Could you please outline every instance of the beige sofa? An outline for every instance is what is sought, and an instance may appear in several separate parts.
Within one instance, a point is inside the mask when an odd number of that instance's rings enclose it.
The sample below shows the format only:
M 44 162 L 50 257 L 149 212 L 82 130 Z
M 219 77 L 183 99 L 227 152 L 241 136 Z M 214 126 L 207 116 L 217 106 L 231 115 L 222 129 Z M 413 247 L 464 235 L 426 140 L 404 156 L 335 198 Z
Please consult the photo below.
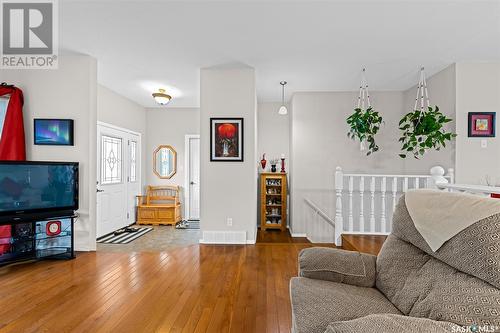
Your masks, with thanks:
M 384 244 L 378 257 L 360 253 L 328 248 L 311 248 L 303 250 L 299 255 L 299 277 L 292 278 L 290 286 L 292 309 L 293 333 L 342 333 L 379 332 L 387 333 L 426 332 L 500 332 L 500 213 L 473 224 L 450 239 L 437 251 L 433 252 L 417 230 L 409 214 L 403 197 L 399 202 L 393 220 L 393 231 Z

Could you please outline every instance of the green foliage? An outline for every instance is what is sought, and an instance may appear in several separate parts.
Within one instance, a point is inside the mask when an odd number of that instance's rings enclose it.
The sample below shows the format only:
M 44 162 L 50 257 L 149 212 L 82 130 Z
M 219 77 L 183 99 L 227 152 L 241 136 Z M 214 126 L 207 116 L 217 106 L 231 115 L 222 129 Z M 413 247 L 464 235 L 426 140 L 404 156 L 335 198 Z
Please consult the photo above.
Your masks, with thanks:
M 369 155 L 379 150 L 379 148 L 375 141 L 374 137 L 379 130 L 383 121 L 382 117 L 371 107 L 367 108 L 369 109 L 363 110 L 360 108 L 356 108 L 353 114 L 347 118 L 347 124 L 351 127 L 347 135 L 350 138 L 354 140 L 357 139 L 361 142 L 366 141 L 368 144 L 368 150 L 366 155 Z
M 452 120 L 440 112 L 438 107 L 433 108 L 429 106 L 427 111 L 416 110 L 405 115 L 399 122 L 399 129 L 404 132 L 399 140 L 402 145 L 400 157 L 405 159 L 408 155 L 412 155 L 417 159 L 422 156 L 430 149 L 434 149 L 439 151 L 442 147 L 446 147 L 446 142 L 451 140 L 457 136 L 455 133 L 447 132 L 443 129 L 444 125 Z

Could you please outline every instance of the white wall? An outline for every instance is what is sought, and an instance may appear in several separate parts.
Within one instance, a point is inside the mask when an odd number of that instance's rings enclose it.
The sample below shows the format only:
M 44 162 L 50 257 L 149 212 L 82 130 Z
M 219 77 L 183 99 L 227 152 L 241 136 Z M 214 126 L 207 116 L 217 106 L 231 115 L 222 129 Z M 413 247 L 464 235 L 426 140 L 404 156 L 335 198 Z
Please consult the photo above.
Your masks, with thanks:
M 81 216 L 75 226 L 75 244 L 76 250 L 95 250 L 95 225 L 96 217 L 95 213 L 96 191 L 95 185 L 96 175 L 96 151 L 97 67 L 96 60 L 87 56 L 60 56 L 58 70 L 0 70 L 0 76 L 1 80 L 15 85 L 22 89 L 24 94 L 24 119 L 28 160 L 55 161 L 74 161 L 80 163 L 80 208 L 78 212 Z M 33 118 L 67 118 L 74 119 L 74 139 L 75 145 L 71 147 L 55 146 L 33 146 Z
M 259 161 L 262 157 L 263 153 L 266 153 L 266 160 L 268 160 L 266 171 L 270 171 L 270 165 L 269 161 L 274 158 L 280 159 L 281 154 L 285 154 L 287 165 L 289 160 L 289 143 L 290 139 L 289 130 L 289 115 L 279 115 L 278 110 L 282 103 L 259 103 L 257 112 L 258 126 L 257 151 L 257 157 Z
M 201 177 L 200 181 L 201 197 L 200 218 L 204 241 L 208 232 L 241 231 L 246 233 L 247 242 L 255 242 L 256 232 L 256 225 L 257 185 L 256 176 L 257 168 L 256 145 L 256 108 L 255 73 L 253 68 L 244 67 L 238 68 L 209 68 L 201 70 L 201 103 L 200 116 L 201 160 Z M 244 117 L 244 162 L 210 162 L 210 117 Z M 230 217 L 234 220 L 232 227 L 228 226 L 225 220 Z
M 428 88 L 430 103 L 432 107 L 439 106 L 441 113 L 454 120 L 444 126 L 445 130 L 454 132 L 456 127 L 455 115 L 456 99 L 456 80 L 455 65 L 454 63 L 426 80 Z M 418 160 L 409 155 L 404 161 L 404 174 L 428 174 L 431 167 L 439 165 L 446 169 L 455 167 L 455 151 L 456 141 L 452 139 L 452 142 L 447 143 L 447 147 L 438 151 L 431 150 Z M 417 87 L 416 85 L 404 92 L 404 105 L 402 109 L 401 117 L 407 113 L 413 111 L 416 97 Z M 420 100 L 418 105 L 420 106 Z
M 146 185 L 178 185 L 184 188 L 185 174 L 185 134 L 199 134 L 200 124 L 200 112 L 198 108 L 147 108 L 147 127 L 146 162 L 145 166 L 146 172 Z M 161 179 L 153 173 L 153 151 L 160 145 L 170 145 L 177 151 L 177 173 L 170 179 Z M 183 201 L 183 195 L 181 195 L 181 201 Z
M 97 86 L 97 120 L 103 122 L 127 129 L 141 134 L 141 152 L 141 172 L 142 184 L 144 185 L 146 181 L 146 112 L 145 108 L 105 87 L 99 84 Z
M 469 138 L 467 126 L 468 122 L 468 112 L 497 112 L 497 118 L 500 113 L 500 64 L 480 63 L 457 63 L 456 68 L 456 106 L 457 128 L 456 169 L 456 183 L 485 184 L 486 176 L 500 185 L 500 143 L 498 138 L 499 132 L 498 117 L 496 124 L 496 138 Z M 481 148 L 481 140 L 486 140 L 487 148 Z

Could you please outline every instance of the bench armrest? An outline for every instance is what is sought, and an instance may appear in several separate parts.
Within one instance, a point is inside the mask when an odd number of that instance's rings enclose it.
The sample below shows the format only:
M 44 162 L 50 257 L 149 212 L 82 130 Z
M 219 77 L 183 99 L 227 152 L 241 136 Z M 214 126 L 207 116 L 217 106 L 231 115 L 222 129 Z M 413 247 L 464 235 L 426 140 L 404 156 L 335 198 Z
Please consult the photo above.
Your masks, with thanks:
M 342 283 L 365 287 L 373 287 L 375 284 L 376 268 L 376 256 L 357 252 L 331 248 L 319 247 L 303 249 L 299 254 L 299 276 L 315 279 Z

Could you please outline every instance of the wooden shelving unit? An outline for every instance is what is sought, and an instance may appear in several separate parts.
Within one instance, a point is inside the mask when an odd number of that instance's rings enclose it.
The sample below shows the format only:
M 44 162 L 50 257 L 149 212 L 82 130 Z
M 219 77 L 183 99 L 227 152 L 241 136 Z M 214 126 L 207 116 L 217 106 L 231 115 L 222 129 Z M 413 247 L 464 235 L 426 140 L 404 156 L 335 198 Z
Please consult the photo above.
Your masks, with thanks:
M 278 229 L 285 230 L 287 223 L 287 173 L 261 173 L 260 176 L 261 197 L 260 195 L 261 217 L 261 230 L 272 229 Z

